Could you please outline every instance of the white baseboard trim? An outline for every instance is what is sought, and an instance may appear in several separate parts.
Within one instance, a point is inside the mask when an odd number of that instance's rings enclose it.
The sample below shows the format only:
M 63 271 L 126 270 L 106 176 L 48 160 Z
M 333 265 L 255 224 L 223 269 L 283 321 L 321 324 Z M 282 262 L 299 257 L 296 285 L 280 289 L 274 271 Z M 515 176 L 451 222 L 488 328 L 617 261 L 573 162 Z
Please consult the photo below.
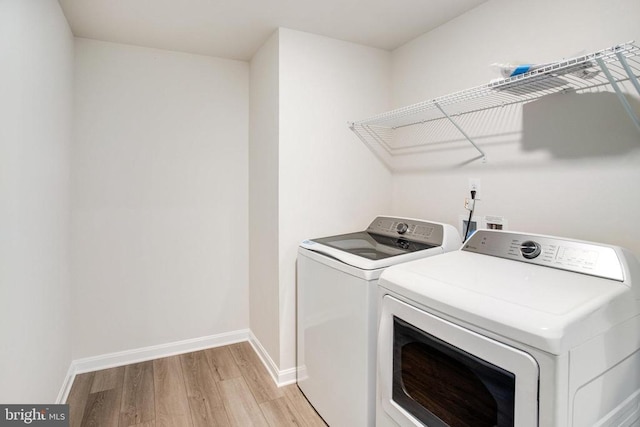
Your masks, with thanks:
M 231 344 L 248 340 L 250 335 L 250 330 L 246 329 L 226 333 L 202 337 L 130 350 L 74 360 L 76 374 L 88 372 L 136 363 L 210 348 Z
M 248 341 L 264 365 L 277 386 L 282 387 L 296 382 L 296 367 L 283 370 L 279 369 L 255 335 L 248 329 L 192 339 L 107 354 L 74 360 L 72 361 L 57 398 L 56 403 L 65 403 L 69 395 L 75 376 L 79 374 L 131 364 L 190 352 L 232 344 L 239 342 Z
M 57 403 L 63 403 L 67 400 L 74 378 L 78 374 L 116 367 L 195 351 L 226 345 L 249 340 L 252 334 L 249 329 L 236 331 L 175 342 L 146 347 L 85 358 L 73 360 L 58 396 Z
M 76 374 L 74 370 L 74 366 L 72 361 L 66 375 L 61 388 L 58 394 L 57 398 L 55 402 L 57 404 L 61 404 L 65 403 L 70 392 Z
M 249 335 L 249 342 L 256 352 L 277 386 L 280 387 L 291 384 L 296 383 L 296 367 L 284 370 L 280 370 L 271 358 L 268 353 L 254 334 L 250 330 Z

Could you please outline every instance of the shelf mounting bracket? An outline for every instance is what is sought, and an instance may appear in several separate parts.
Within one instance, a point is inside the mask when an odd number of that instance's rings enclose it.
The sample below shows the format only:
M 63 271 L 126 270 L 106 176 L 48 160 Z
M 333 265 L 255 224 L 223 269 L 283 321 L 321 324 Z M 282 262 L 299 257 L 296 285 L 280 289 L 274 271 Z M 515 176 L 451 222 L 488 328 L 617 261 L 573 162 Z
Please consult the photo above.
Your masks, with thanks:
M 638 80 L 625 57 L 622 52 L 618 51 L 616 55 L 623 68 L 627 74 L 631 82 L 635 88 L 640 96 L 640 84 Z
M 614 90 L 624 108 L 638 130 L 640 131 L 640 120 L 629 103 L 616 80 L 602 58 L 599 57 L 595 59 L 598 64 L 609 81 L 610 84 Z M 629 75 L 630 78 L 636 88 L 640 92 L 640 86 L 632 72 L 629 72 L 628 65 L 619 52 L 617 55 L 620 60 L 621 58 L 621 63 Z
M 482 156 L 482 162 L 486 164 L 486 155 L 482 149 L 478 147 L 478 146 L 472 139 L 457 123 L 437 102 L 432 102 L 435 106 L 449 121 L 453 125 L 472 145 Z

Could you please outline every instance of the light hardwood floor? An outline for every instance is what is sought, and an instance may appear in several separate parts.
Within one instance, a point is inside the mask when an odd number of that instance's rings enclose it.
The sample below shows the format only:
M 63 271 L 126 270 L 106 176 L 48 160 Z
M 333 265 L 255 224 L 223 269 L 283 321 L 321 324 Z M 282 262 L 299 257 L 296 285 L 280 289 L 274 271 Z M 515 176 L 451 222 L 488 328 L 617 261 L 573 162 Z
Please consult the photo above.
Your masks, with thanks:
M 295 384 L 277 388 L 249 342 L 237 344 L 77 375 L 72 386 L 67 402 L 70 406 L 70 427 L 153 427 L 266 426 L 326 426 L 301 393 Z

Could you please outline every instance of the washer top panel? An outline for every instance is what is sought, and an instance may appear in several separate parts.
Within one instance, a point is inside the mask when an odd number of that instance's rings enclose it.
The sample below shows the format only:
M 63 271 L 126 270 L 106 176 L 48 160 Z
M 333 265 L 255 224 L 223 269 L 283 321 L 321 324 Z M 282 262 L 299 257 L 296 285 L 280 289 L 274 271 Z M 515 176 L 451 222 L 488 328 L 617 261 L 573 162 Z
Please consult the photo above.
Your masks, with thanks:
M 414 219 L 385 216 L 380 216 L 375 218 L 366 230 L 357 232 L 305 240 L 300 244 L 301 248 L 318 252 L 355 267 L 367 270 L 380 269 L 403 262 L 459 249 L 461 243 L 459 235 L 451 225 Z

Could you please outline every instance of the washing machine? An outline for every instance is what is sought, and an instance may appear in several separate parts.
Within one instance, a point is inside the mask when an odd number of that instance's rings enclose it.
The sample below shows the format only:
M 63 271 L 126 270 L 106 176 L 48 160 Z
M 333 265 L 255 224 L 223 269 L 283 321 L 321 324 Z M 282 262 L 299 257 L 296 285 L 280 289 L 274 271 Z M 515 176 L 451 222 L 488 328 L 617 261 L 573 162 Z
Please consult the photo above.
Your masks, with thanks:
M 297 382 L 301 391 L 324 420 L 332 427 L 363 427 L 375 425 L 375 381 L 377 322 L 377 281 L 384 268 L 411 260 L 428 257 L 459 249 L 461 241 L 457 231 L 452 225 L 413 219 L 381 216 L 374 219 L 365 231 L 307 240 L 300 244 L 297 263 Z
M 635 255 L 619 247 L 555 237 L 520 233 L 482 230 L 475 233 L 460 250 L 429 259 L 414 261 L 387 269 L 380 276 L 380 310 L 378 347 L 378 426 L 569 427 L 640 426 L 640 267 Z

